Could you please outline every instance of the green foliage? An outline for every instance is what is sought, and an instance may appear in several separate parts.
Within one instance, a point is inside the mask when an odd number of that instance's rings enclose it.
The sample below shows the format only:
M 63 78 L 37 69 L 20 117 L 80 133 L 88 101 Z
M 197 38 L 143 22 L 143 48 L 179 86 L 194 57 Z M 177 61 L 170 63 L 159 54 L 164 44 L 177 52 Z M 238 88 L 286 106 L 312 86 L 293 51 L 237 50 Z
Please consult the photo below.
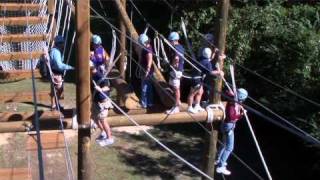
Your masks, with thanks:
M 245 2 L 230 9 L 229 21 L 226 52 L 230 56 L 238 63 L 247 67 L 275 82 L 291 89 L 298 93 L 315 101 L 320 102 L 320 36 L 320 5 L 303 5 L 285 6 L 282 1 L 271 1 L 264 3 Z M 265 101 L 269 107 L 291 119 L 299 119 L 305 123 L 297 123 L 302 127 L 309 130 L 319 137 L 319 108 L 285 91 L 271 85 L 259 78 L 239 68 L 242 76 L 238 76 L 237 78 L 242 86 L 248 88 L 250 93 L 255 97 L 259 97 Z M 202 33 L 213 32 L 208 25 L 213 26 L 215 18 L 215 10 L 211 7 L 205 7 L 192 11 L 185 12 L 185 18 L 188 23 L 189 27 L 193 27 Z M 200 38 L 197 33 L 193 28 L 189 28 L 189 34 L 195 47 L 199 47 L 200 42 Z

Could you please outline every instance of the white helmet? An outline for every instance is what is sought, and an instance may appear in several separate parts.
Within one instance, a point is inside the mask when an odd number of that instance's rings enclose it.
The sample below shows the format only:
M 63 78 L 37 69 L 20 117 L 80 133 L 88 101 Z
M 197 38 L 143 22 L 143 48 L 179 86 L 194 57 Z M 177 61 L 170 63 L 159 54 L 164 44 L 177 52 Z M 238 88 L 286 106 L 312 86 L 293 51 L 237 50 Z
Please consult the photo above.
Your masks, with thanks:
M 179 34 L 176 32 L 171 32 L 169 35 L 168 39 L 171 41 L 178 41 L 180 38 Z
M 148 41 L 149 39 L 147 35 L 145 34 L 140 34 L 139 38 L 138 39 L 138 40 L 140 44 L 145 45 Z
M 245 89 L 241 88 L 240 87 L 237 91 L 237 94 L 239 101 L 243 101 L 246 100 L 247 96 L 248 98 L 248 93 Z
M 204 48 L 202 51 L 202 56 L 205 58 L 210 59 L 212 55 L 212 52 L 210 48 Z
M 100 36 L 98 35 L 92 35 L 91 41 L 93 41 L 91 42 L 95 44 L 98 45 L 102 44 L 102 40 Z

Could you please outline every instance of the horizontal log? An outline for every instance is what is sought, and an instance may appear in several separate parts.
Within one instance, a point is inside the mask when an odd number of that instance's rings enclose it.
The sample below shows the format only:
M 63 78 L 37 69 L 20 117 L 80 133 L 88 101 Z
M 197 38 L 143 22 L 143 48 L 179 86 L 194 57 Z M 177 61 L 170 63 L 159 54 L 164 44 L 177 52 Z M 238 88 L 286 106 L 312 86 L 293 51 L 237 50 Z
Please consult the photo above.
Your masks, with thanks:
M 10 26 L 16 26 L 31 25 L 47 23 L 48 19 L 48 17 L 28 16 L 30 17 L 22 16 L 24 17 L 10 17 L 0 18 L 0 23 L 1 25 Z
M 0 174 L 1 180 L 31 180 L 32 175 L 30 174 L 29 173 L 29 169 L 27 168 L 1 168 L 0 170 Z
M 37 11 L 41 8 L 41 4 L 27 3 L 0 3 L 0 10 L 3 11 L 25 11 L 27 9 L 29 11 Z
M 23 34 L 4 34 L 6 35 L 2 35 L 2 42 L 17 42 L 34 41 L 47 41 L 45 40 L 49 37 L 45 34 L 33 34 L 29 35 Z
M 19 60 L 23 60 L 38 59 L 46 53 L 42 51 L 32 51 L 30 52 L 18 52 L 4 53 L 0 53 L 0 61 L 6 61 Z
M 31 92 L 13 92 L 15 93 L 10 93 L 0 94 L 0 103 L 13 102 L 33 102 L 33 93 Z M 50 92 L 48 91 L 38 91 L 37 94 L 37 100 L 40 101 L 45 101 L 50 100 Z
M 31 70 L 9 70 L 7 71 L 0 71 L 0 79 L 3 80 L 15 80 L 15 79 L 19 80 L 26 79 L 30 79 L 32 76 Z M 34 72 L 35 78 L 40 78 L 41 76 L 40 71 L 37 69 L 35 69 Z
M 207 112 L 203 112 L 195 114 L 191 114 L 186 112 L 181 112 L 176 114 L 170 115 L 163 113 L 143 114 L 131 115 L 130 117 L 135 120 L 138 124 L 143 125 L 160 125 L 165 124 L 186 123 L 203 122 L 207 120 Z M 18 121 L 14 122 L 0 122 L 0 133 L 15 132 L 24 132 L 28 129 L 25 128 L 31 126 L 31 122 L 27 121 Z M 112 127 L 127 126 L 131 126 L 135 125 L 124 116 L 123 115 L 119 116 L 106 117 L 108 122 Z M 59 129 L 59 125 L 60 125 L 58 121 L 40 121 L 40 125 L 42 130 L 49 129 Z M 217 121 L 222 120 L 223 112 L 219 110 L 214 110 L 214 120 Z M 65 129 L 72 129 L 72 119 L 64 119 L 63 123 Z

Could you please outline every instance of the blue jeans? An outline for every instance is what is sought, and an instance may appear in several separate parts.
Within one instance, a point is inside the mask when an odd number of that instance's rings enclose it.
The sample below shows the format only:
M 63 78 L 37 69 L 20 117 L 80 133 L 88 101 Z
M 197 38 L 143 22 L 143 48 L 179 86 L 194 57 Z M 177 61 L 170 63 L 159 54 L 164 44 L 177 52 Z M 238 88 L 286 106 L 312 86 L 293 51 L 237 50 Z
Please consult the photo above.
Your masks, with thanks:
M 153 105 L 153 88 L 151 80 L 151 76 L 148 77 L 143 79 L 142 78 L 141 85 L 141 104 L 143 108 L 146 108 Z
M 234 133 L 235 123 L 222 123 L 221 126 L 221 130 L 223 134 L 223 143 L 219 151 L 217 160 L 218 162 L 218 167 L 226 166 L 227 164 L 227 160 L 233 150 L 234 146 Z

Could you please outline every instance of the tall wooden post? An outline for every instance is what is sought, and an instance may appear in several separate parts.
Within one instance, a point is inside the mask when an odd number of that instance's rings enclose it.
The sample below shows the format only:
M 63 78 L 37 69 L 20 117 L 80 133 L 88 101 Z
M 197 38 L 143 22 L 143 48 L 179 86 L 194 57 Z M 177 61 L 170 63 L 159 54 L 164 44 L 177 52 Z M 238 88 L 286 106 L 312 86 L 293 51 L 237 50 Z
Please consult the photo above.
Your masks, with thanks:
M 230 0 L 220 0 L 218 4 L 218 13 L 217 24 L 218 26 L 216 30 L 216 34 L 217 40 L 216 45 L 222 54 L 225 50 L 226 33 L 227 29 L 227 23 L 228 15 Z M 218 132 L 219 124 L 220 123 L 215 122 L 210 126 L 211 134 L 207 139 L 207 146 L 208 146 L 205 158 L 205 165 L 204 170 L 209 176 L 214 177 L 215 167 L 214 163 L 217 151 Z M 221 99 L 221 96 L 219 92 L 221 92 L 222 88 L 222 80 L 221 78 L 217 78 L 216 82 L 215 80 L 214 93 L 213 92 L 212 95 L 211 101 L 214 103 L 220 103 Z M 224 60 L 219 59 L 218 62 L 221 69 L 223 69 Z
M 121 33 L 120 36 L 120 49 L 121 55 L 119 61 L 119 69 L 121 78 L 125 79 L 125 66 L 126 48 L 126 27 L 122 19 L 120 13 L 119 15 L 119 19 L 120 25 L 119 23 Z M 125 11 L 126 9 L 126 0 L 121 0 L 122 4 L 124 8 Z
M 79 124 L 78 137 L 78 180 L 85 180 L 92 179 L 91 174 L 90 143 L 90 92 L 90 75 L 89 64 L 88 57 L 89 59 L 90 30 L 90 0 L 80 0 L 76 2 L 76 24 L 77 44 L 76 65 L 77 85 L 76 92 L 77 115 Z

